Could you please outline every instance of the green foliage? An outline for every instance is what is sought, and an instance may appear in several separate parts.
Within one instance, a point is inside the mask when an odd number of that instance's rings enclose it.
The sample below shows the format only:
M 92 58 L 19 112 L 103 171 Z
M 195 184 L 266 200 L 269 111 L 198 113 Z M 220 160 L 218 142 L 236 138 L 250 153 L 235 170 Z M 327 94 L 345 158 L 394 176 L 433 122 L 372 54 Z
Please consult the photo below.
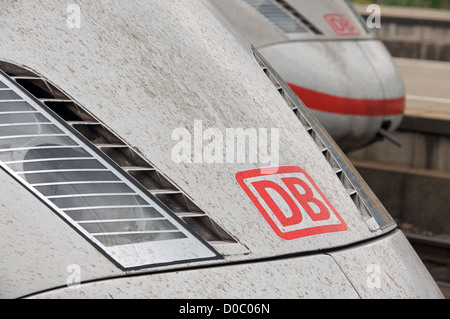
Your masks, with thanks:
M 372 4 L 372 3 L 389 6 L 394 6 L 415 7 L 429 8 L 442 9 L 450 9 L 450 0 L 351 0 L 351 2 L 358 4 Z

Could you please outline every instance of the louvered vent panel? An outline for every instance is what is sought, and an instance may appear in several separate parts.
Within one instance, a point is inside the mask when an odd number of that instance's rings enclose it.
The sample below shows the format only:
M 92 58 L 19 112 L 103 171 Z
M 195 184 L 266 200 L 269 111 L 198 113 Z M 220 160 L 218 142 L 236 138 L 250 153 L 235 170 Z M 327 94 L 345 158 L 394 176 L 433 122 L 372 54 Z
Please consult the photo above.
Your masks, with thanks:
M 304 34 L 319 34 L 321 33 L 303 17 L 284 1 L 280 0 L 242 0 L 255 9 L 268 20 L 288 35 L 293 37 Z
M 67 220 L 104 250 L 117 254 L 117 247 L 143 243 L 170 243 L 183 238 L 192 242 L 179 245 L 192 245 L 192 251 L 201 258 L 214 258 L 216 254 L 196 240 L 197 235 L 214 245 L 237 244 L 235 240 L 196 205 L 175 185 L 110 130 L 74 101 L 44 79 L 12 65 L 5 64 L 9 77 L 2 73 L 0 84 L 0 163 L 11 173 L 20 179 L 34 192 L 59 211 Z M 37 99 L 31 98 L 9 82 L 11 78 Z M 131 259 L 119 263 L 125 268 L 138 268 Z M 180 256 L 170 256 L 173 260 L 190 258 L 180 253 Z M 83 136 L 79 138 L 72 133 L 72 128 Z M 118 165 L 122 171 L 117 172 L 113 165 Z M 178 216 L 173 219 L 167 211 Z M 54 119 L 53 111 L 61 118 Z M 196 237 L 191 234 L 191 229 L 196 231 Z M 90 142 L 97 147 L 91 149 Z M 47 107 L 40 108 L 40 102 Z M 136 181 L 130 183 L 130 176 Z M 147 197 L 146 192 L 150 193 L 152 197 Z M 161 204 L 167 208 L 162 209 Z
M 25 88 L 87 139 L 118 165 L 179 217 L 189 225 L 196 225 L 195 230 L 199 236 L 215 245 L 233 244 L 237 241 L 218 225 L 183 192 L 139 154 L 99 121 L 92 116 L 82 107 L 46 80 L 16 66 L 8 66 L 12 79 Z

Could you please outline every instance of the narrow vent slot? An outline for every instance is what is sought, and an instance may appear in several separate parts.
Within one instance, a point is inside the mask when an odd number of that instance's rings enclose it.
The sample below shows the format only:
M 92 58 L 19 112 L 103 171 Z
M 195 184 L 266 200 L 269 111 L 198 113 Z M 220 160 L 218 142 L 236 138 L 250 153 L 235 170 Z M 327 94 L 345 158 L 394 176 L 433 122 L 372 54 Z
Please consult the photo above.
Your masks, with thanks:
M 95 123 L 95 120 L 89 115 L 81 110 L 73 101 L 67 100 L 61 100 L 56 99 L 52 100 L 46 100 L 42 102 L 64 120 L 67 122 L 77 122 L 81 123 L 86 121 Z
M 117 138 L 106 129 L 99 123 L 95 124 L 91 123 L 85 124 L 87 123 L 73 123 L 72 125 L 74 129 L 75 129 L 80 133 L 92 143 L 96 145 L 102 145 L 106 146 L 108 145 L 112 147 L 115 146 L 125 145 L 121 140 Z
M 128 173 L 143 186 L 143 187 L 151 192 L 151 190 L 163 189 L 162 183 L 156 171 L 142 170 L 128 170 Z
M 156 193 L 155 196 L 176 214 L 179 213 L 190 212 L 189 208 L 187 206 L 184 202 L 182 194 L 169 194 L 171 193 L 166 194 Z
M 52 85 L 43 79 L 38 77 L 16 77 L 15 80 L 18 84 L 24 88 L 33 95 L 36 99 L 62 99 L 66 97 L 62 92 Z
M 103 152 L 121 167 L 127 167 L 138 166 L 151 167 L 145 161 L 128 147 L 117 147 L 111 146 L 113 147 L 104 147 L 102 150 Z
M 235 240 L 230 236 L 210 218 L 207 216 L 200 216 L 198 217 L 184 217 L 183 220 L 193 229 L 209 242 L 224 242 L 235 243 Z

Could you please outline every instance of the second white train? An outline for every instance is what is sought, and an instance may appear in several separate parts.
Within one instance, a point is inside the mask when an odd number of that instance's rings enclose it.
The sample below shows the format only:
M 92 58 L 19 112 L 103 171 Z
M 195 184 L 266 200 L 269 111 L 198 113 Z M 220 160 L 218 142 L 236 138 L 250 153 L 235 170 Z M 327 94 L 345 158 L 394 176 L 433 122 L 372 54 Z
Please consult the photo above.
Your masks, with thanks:
M 367 26 L 349 2 L 345 0 L 232 0 L 226 1 L 212 0 L 226 17 L 262 54 L 320 121 L 345 152 L 360 148 L 385 137 L 392 138 L 391 132 L 397 128 L 401 122 L 405 106 L 405 92 L 402 78 L 384 45 Z

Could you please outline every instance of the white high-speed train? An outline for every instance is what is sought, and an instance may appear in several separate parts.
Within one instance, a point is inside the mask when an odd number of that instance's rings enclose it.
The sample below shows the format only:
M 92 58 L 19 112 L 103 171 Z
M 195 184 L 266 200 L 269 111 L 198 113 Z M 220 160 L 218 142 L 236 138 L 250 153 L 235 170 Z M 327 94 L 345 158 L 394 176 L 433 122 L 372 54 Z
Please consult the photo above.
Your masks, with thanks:
M 78 1 L 76 6 L 60 1 L 1 1 L 0 26 L 0 190 L 0 298 L 443 298 L 440 290 L 404 235 L 325 130 L 259 52 L 244 44 L 230 29 L 228 23 L 208 0 L 162 1 Z
M 390 133 L 399 126 L 404 112 L 405 104 L 405 93 L 403 81 L 388 51 L 347 0 L 232 0 L 228 1 L 212 0 L 233 25 L 254 45 L 313 113 L 345 152 L 361 148 L 385 137 L 398 144 L 402 144 Z

